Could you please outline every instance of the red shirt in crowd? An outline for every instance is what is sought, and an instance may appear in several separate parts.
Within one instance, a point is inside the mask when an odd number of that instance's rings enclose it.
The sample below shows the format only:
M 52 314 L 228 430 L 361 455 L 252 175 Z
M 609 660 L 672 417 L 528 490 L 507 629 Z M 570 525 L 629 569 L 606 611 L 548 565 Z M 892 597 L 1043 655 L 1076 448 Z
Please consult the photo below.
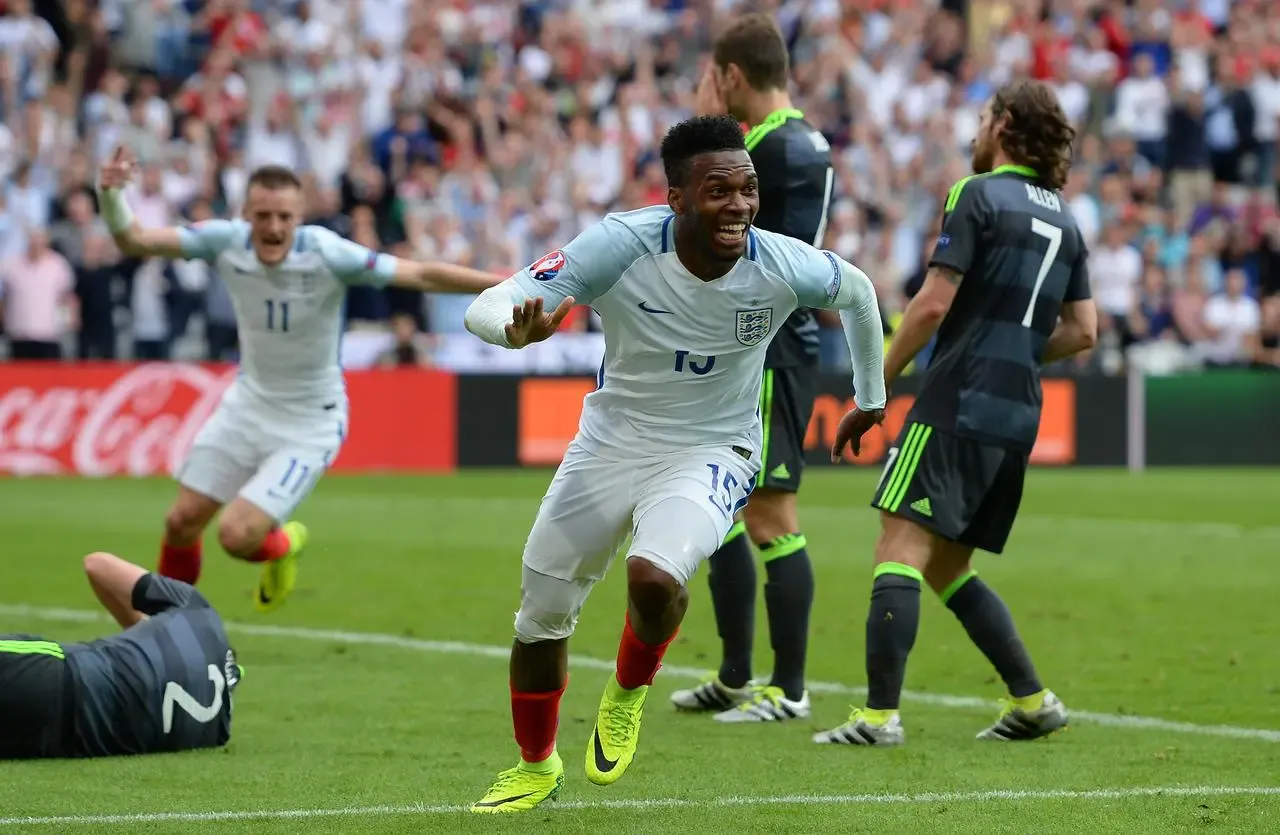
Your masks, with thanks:
M 210 33 L 214 43 L 220 47 L 229 47 L 239 56 L 255 50 L 265 42 L 267 28 L 261 17 L 254 11 L 247 11 L 234 15 L 223 13 L 214 14 L 210 19 Z

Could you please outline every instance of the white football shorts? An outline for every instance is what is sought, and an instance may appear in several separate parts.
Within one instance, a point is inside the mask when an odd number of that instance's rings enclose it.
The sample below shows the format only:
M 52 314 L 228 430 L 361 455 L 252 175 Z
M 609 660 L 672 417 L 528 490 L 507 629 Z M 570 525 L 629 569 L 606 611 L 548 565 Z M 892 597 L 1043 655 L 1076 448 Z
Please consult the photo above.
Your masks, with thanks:
M 254 402 L 231 389 L 198 433 L 176 476 L 181 485 L 226 504 L 239 495 L 282 524 L 313 489 L 340 452 L 347 430 L 346 403 L 340 402 L 328 411 L 318 407 L 316 415 L 289 415 Z
M 577 583 L 601 579 L 630 532 L 633 541 L 627 555 L 646 558 L 685 585 L 701 563 L 719 548 L 752 489 L 759 467 L 758 454 L 730 447 L 707 447 L 621 462 L 603 459 L 572 442 L 546 493 L 525 545 L 523 565 L 541 575 Z

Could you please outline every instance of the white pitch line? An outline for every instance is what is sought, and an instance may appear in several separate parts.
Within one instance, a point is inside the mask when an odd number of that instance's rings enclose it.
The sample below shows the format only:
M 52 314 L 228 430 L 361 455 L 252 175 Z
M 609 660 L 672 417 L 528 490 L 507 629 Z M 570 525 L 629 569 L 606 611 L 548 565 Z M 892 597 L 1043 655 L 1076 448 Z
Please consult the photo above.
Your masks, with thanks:
M 422 652 L 480 657 L 508 660 L 510 647 L 451 641 L 424 640 L 388 634 L 273 625 L 227 622 L 227 630 L 248 635 L 331 642 L 351 645 L 386 646 Z M 1135 715 L 1105 713 L 1071 709 L 1072 720 L 1113 727 L 1274 742 L 1280 742 L 1280 730 L 1264 729 L 1225 725 L 1206 725 Z M 96 622 L 109 620 L 105 614 L 97 611 L 33 606 L 22 604 L 0 604 L 0 615 L 66 622 Z M 988 711 L 997 708 L 997 703 L 976 697 L 911 691 L 903 691 L 903 701 L 960 710 Z M 866 695 L 866 689 L 833 682 L 812 681 L 808 685 L 811 692 L 853 696 Z M 571 654 L 571 664 L 582 669 L 613 670 L 616 661 Z M 699 668 L 663 665 L 665 675 L 694 679 L 704 677 L 706 670 Z
M 908 794 L 871 794 L 740 796 L 701 799 L 677 798 L 556 802 L 548 805 L 547 810 L 635 810 L 714 807 L 894 805 L 1073 800 L 1084 801 L 1121 800 L 1151 797 L 1175 798 L 1225 796 L 1280 796 L 1280 787 L 1169 786 L 1087 790 L 1002 790 Z M 324 818 L 455 814 L 468 811 L 467 805 L 403 804 L 399 805 L 357 806 L 317 809 L 267 810 L 10 817 L 0 818 L 0 826 L 139 824 L 177 822 L 202 823 L 252 820 L 295 820 Z

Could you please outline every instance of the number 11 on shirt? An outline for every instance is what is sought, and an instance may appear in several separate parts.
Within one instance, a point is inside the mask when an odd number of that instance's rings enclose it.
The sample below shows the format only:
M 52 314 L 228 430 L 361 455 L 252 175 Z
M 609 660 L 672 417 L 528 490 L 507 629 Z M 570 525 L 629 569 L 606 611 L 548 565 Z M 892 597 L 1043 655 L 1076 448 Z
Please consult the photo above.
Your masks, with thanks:
M 279 314 L 279 330 L 282 332 L 288 332 L 289 328 L 289 302 L 285 301 L 277 302 L 273 300 L 266 300 L 266 318 L 268 330 L 277 330 L 276 324 L 277 309 Z

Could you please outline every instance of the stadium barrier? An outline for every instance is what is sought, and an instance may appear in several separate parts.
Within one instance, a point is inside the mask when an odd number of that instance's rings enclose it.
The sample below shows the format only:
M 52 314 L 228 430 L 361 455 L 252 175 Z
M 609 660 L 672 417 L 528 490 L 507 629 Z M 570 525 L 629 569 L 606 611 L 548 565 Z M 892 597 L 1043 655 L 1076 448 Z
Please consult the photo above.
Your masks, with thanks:
M 0 363 L 0 475 L 148 476 L 172 473 L 236 372 L 233 366 L 175 363 Z M 433 370 L 409 368 L 347 371 L 347 384 L 352 406 L 348 439 L 333 468 L 339 472 L 436 472 L 462 467 L 550 466 L 557 463 L 577 429 L 582 399 L 595 385 L 593 378 L 459 375 Z M 1080 377 L 1045 379 L 1045 406 L 1033 463 L 1047 466 L 1280 465 L 1280 374 L 1223 371 L 1163 378 Z M 829 466 L 828 450 L 839 419 L 850 406 L 847 376 L 825 376 L 806 438 L 808 461 L 815 466 Z M 848 462 L 878 466 L 904 423 L 919 381 L 909 377 L 895 387 L 885 424 L 868 434 L 861 455 Z
M 19 475 L 142 476 L 171 474 L 182 460 L 196 433 L 236 374 L 236 367 L 177 363 L 122 364 L 112 363 L 0 363 L 0 473 Z M 352 430 L 333 468 L 337 471 L 449 471 L 456 465 L 457 379 L 449 373 L 415 369 L 388 369 L 348 374 Z
M 1149 377 L 1131 387 L 1129 406 L 1131 414 L 1142 418 L 1139 455 L 1145 456 L 1145 463 L 1154 466 L 1280 466 L 1280 373 L 1242 369 L 1222 370 L 1166 377 Z
M 461 425 L 459 429 L 459 465 L 464 466 L 555 466 L 576 431 L 583 397 L 595 387 L 595 379 L 574 377 L 498 377 L 468 376 L 459 378 Z M 1109 378 L 1063 378 L 1044 381 L 1045 404 L 1040 435 L 1031 460 L 1040 465 L 1123 465 L 1125 461 L 1126 381 Z M 829 467 L 829 451 L 839 420 L 852 405 L 849 378 L 843 375 L 825 375 L 805 441 L 808 464 Z M 895 389 L 888 405 L 885 423 L 864 437 L 862 453 L 855 457 L 846 450 L 845 461 L 853 464 L 880 465 L 904 423 L 918 387 L 918 379 L 906 378 Z M 474 419 L 483 423 L 469 430 L 467 424 Z

